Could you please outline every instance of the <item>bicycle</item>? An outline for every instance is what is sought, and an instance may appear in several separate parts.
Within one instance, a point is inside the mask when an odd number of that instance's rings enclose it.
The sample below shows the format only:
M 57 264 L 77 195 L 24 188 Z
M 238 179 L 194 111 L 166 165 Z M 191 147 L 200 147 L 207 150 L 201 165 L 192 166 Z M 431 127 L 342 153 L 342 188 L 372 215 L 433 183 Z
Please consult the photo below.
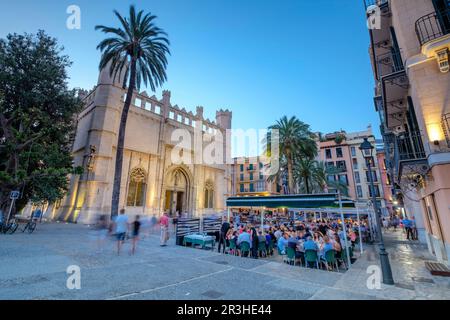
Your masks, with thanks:
M 21 230 L 23 234 L 26 231 L 28 231 L 29 234 L 33 233 L 33 232 L 35 229 L 37 224 L 36 223 L 34 220 L 35 219 L 30 219 Z
M 17 231 L 18 225 L 18 224 L 14 217 L 13 220 L 12 218 L 6 226 L 6 224 L 2 222 L 0 225 L 0 233 L 8 234 L 12 234 Z

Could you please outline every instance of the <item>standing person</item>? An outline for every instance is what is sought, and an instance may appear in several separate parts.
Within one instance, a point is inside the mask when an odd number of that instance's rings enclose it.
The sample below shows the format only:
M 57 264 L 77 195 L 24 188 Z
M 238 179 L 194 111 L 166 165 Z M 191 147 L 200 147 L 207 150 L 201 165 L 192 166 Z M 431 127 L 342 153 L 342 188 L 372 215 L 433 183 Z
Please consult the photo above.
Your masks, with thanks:
M 407 241 L 408 240 L 413 240 L 413 237 L 411 225 L 411 220 L 407 217 L 402 221 L 406 234 Z
M 161 234 L 160 243 L 161 246 L 167 246 L 167 242 L 169 238 L 169 218 L 167 212 L 164 212 L 162 217 L 160 219 Z
M 134 255 L 136 248 L 137 243 L 139 239 L 139 233 L 141 225 L 140 219 L 140 215 L 136 215 L 135 220 L 132 224 L 132 243 L 131 254 Z
M 257 232 L 256 228 L 252 225 L 251 226 L 251 231 L 252 249 L 252 256 L 254 259 L 258 259 L 258 249 L 259 241 Z
M 410 221 L 411 225 L 411 227 L 410 225 L 412 232 L 412 240 L 418 240 L 418 235 L 416 223 L 415 218 L 413 215 Z
M 226 240 L 226 236 L 230 228 L 230 224 L 223 216 L 223 222 L 220 230 L 219 239 L 218 251 L 220 254 L 221 248 L 222 243 L 223 245 L 223 253 L 225 253 L 227 238 Z
M 119 215 L 115 218 L 114 222 L 115 232 L 117 239 L 117 254 L 120 255 L 120 250 L 122 245 L 125 240 L 129 225 L 128 224 L 128 217 L 125 213 L 125 209 L 121 209 Z

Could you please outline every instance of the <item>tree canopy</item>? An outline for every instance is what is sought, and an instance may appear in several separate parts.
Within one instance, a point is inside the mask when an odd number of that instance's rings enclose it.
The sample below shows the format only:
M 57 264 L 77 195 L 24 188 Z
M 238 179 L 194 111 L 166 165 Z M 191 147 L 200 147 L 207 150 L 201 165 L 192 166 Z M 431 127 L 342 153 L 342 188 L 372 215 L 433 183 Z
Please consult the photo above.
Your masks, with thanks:
M 21 190 L 21 197 L 15 205 L 18 211 L 29 202 L 53 202 L 63 197 L 68 188 L 68 175 L 75 171 L 80 173 L 80 168 L 74 169 L 71 152 L 76 123 L 76 116 L 81 107 L 81 102 L 77 97 L 76 90 L 69 90 L 67 83 L 67 68 L 71 65 L 68 56 L 62 54 L 62 49 L 58 44 L 56 39 L 49 36 L 42 30 L 34 34 L 8 34 L 5 39 L 0 39 L 0 208 L 5 209 L 9 201 L 9 193 L 13 190 Z

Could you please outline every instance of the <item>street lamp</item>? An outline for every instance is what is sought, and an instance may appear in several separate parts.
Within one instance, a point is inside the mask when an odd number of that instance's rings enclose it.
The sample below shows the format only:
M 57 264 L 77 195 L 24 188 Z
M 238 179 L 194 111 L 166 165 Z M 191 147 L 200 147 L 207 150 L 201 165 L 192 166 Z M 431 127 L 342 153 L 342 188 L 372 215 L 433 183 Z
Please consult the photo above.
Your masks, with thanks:
M 373 158 L 373 152 L 374 148 L 367 138 L 364 138 L 364 142 L 359 147 L 362 153 L 367 165 L 370 185 L 372 196 L 372 200 L 374 208 L 375 216 L 375 221 L 377 226 L 377 230 L 379 242 L 379 248 L 380 260 L 383 278 L 383 283 L 389 285 L 393 285 L 394 283 L 392 272 L 389 260 L 388 254 L 385 249 L 381 228 L 381 223 L 380 212 L 376 198 L 375 189 L 372 172 L 371 166 L 371 162 Z

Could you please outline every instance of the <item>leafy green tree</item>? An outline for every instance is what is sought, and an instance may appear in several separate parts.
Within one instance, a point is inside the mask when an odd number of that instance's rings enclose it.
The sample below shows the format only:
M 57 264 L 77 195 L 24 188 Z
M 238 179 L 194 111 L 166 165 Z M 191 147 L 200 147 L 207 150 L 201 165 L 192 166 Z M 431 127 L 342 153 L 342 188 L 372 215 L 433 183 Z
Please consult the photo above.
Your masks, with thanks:
M 137 14 L 134 6 L 130 6 L 129 17 L 122 17 L 117 11 L 113 11 L 120 22 L 121 27 L 117 28 L 99 25 L 94 28 L 112 36 L 100 42 L 97 48 L 103 52 L 99 66 L 100 70 L 109 66 L 110 75 L 114 77 L 123 76 L 124 88 L 128 79 L 128 89 L 121 116 L 119 128 L 118 141 L 116 151 L 115 173 L 114 177 L 111 208 L 111 217 L 118 215 L 123 158 L 125 134 L 128 115 L 134 90 L 139 88 L 142 82 L 149 85 L 152 91 L 163 84 L 166 80 L 167 55 L 169 55 L 169 41 L 165 32 L 154 24 L 156 16 L 139 11 Z
M 71 64 L 68 57 L 62 54 L 62 50 L 58 45 L 56 39 L 50 37 L 40 30 L 37 34 L 10 34 L 4 39 L 0 39 L 0 208 L 5 212 L 10 200 L 9 195 L 12 190 L 21 190 L 21 197 L 16 203 L 16 210 L 22 209 L 29 201 L 38 202 L 53 202 L 63 197 L 68 189 L 68 175 L 74 172 L 71 151 L 76 115 L 80 111 L 81 104 L 74 91 L 67 88 L 67 69 Z

